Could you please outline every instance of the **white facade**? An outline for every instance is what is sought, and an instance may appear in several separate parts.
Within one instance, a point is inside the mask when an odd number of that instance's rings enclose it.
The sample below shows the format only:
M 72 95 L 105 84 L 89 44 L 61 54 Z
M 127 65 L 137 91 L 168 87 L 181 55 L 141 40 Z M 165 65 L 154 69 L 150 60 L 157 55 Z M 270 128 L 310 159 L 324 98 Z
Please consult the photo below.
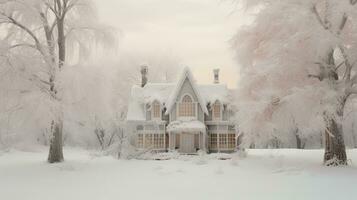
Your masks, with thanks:
M 176 150 L 181 153 L 189 154 L 193 154 L 200 150 L 210 152 L 233 152 L 236 148 L 236 130 L 234 124 L 230 121 L 234 112 L 230 109 L 230 98 L 229 91 L 226 85 L 217 83 L 209 85 L 197 85 L 190 70 L 186 68 L 178 82 L 170 84 L 148 83 L 143 87 L 133 86 L 128 110 L 127 121 L 133 144 L 138 148 L 160 151 L 165 151 Z

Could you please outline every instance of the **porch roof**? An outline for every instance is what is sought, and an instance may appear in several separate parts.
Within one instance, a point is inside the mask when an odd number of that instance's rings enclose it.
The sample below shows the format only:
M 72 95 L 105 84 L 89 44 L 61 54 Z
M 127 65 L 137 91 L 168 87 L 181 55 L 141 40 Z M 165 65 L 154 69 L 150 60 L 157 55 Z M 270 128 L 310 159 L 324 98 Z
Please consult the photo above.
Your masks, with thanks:
M 206 131 L 206 127 L 205 124 L 200 121 L 196 120 L 193 120 L 189 121 L 174 121 L 169 124 L 167 128 L 168 131 L 171 132 L 188 132 L 201 131 L 205 132 Z

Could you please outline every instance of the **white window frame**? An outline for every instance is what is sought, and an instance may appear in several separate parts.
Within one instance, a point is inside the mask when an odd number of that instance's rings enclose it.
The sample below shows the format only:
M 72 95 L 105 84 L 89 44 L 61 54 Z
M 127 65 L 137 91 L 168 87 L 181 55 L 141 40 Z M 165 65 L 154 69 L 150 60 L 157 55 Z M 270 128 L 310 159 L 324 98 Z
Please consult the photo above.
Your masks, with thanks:
M 213 103 L 215 104 L 212 104 L 212 121 L 222 121 L 223 117 L 223 104 L 219 101 L 218 100 Z M 216 103 L 219 103 L 220 107 L 219 106 L 220 110 L 220 115 L 219 117 L 215 117 L 214 106 L 215 108 Z
M 151 132 L 146 132 L 138 133 L 136 138 L 136 147 L 139 149 L 145 149 L 152 148 L 152 150 L 165 150 L 166 148 L 166 134 L 164 133 L 160 133 L 149 131 Z M 142 142 L 140 144 L 139 141 L 140 135 L 139 137 L 140 134 L 142 138 Z M 157 141 L 154 140 L 157 139 Z M 148 140 L 149 137 L 149 142 Z
M 176 118 L 179 119 L 189 120 L 192 119 L 197 119 L 198 115 L 198 102 L 196 102 L 191 94 L 187 93 L 183 94 L 178 102 L 176 102 Z M 194 106 L 194 116 L 180 116 L 180 105 L 182 102 L 184 97 L 185 97 L 188 96 L 191 98 L 192 102 L 192 103 Z
M 151 118 L 152 120 L 156 120 L 157 121 L 162 119 L 162 107 L 159 101 L 158 100 L 154 100 L 151 105 Z M 154 114 L 154 105 L 156 102 L 159 106 L 159 111 L 160 109 L 159 116 L 160 117 L 155 117 Z

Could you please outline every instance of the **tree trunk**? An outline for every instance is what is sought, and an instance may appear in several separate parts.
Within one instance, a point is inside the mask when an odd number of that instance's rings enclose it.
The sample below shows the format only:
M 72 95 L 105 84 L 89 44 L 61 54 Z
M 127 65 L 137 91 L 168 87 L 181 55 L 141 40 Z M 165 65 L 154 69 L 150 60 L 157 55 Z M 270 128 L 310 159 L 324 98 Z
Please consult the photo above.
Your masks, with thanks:
M 48 161 L 50 163 L 62 162 L 64 160 L 63 153 L 63 142 L 62 138 L 63 126 L 63 120 L 62 109 L 60 106 L 60 110 L 56 110 L 58 115 L 56 121 L 52 121 L 52 130 L 53 135 L 51 139 L 51 143 L 49 152 Z M 57 18 L 57 22 L 58 44 L 58 53 L 59 59 L 58 68 L 58 72 L 60 72 L 65 62 L 66 54 L 65 34 L 64 25 L 64 16 Z M 53 93 L 55 97 L 58 97 L 57 91 L 55 85 L 55 77 L 54 75 L 50 77 L 51 89 L 50 87 L 51 93 Z M 56 102 L 60 104 L 62 102 Z
M 50 148 L 49 152 L 48 161 L 50 163 L 54 163 L 61 162 L 64 160 L 63 153 L 63 143 L 62 139 L 63 121 L 61 120 L 57 120 L 59 121 L 52 121 L 52 131 L 53 135 L 50 142 Z
M 343 130 L 341 122 L 343 118 L 344 112 L 344 108 L 349 95 L 345 94 L 337 98 L 336 106 L 337 106 L 336 112 L 332 114 L 328 113 L 325 113 L 325 120 L 326 124 L 325 135 L 325 143 L 324 164 L 330 166 L 347 165 L 347 158 L 344 140 L 343 137 Z M 328 77 L 329 84 L 333 86 L 333 89 L 337 84 L 339 77 L 336 71 L 330 69 Z M 332 66 L 335 66 L 334 53 L 335 49 L 331 49 L 327 57 L 326 63 Z
M 59 68 L 60 70 L 63 66 L 66 58 L 66 40 L 64 26 L 64 17 L 62 17 L 57 20 L 58 43 L 59 61 Z
M 327 127 L 325 133 L 325 148 L 324 161 L 325 165 L 329 166 L 346 165 L 347 165 L 347 158 L 344 140 L 343 135 L 342 124 L 338 122 L 333 118 L 329 118 L 331 119 L 326 120 L 327 124 Z
M 296 145 L 297 149 L 303 149 L 302 141 L 299 135 L 298 134 L 294 135 L 296 136 Z

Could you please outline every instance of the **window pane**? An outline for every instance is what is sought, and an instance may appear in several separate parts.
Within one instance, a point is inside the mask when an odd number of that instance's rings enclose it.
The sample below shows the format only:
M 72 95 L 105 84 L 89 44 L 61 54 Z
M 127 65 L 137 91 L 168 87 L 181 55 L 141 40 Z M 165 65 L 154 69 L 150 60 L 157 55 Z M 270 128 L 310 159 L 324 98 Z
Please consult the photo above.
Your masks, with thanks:
M 179 103 L 179 116 L 184 117 L 190 117 L 195 116 L 195 103 L 194 103 L 192 98 L 188 95 L 186 95 L 182 98 L 182 102 Z
M 228 148 L 233 149 L 236 147 L 235 134 L 228 134 Z
M 220 119 L 221 117 L 221 106 L 219 102 L 215 102 L 217 103 L 214 103 L 213 108 L 213 113 L 212 111 L 213 115 L 213 118 L 216 119 Z
M 193 103 L 180 103 L 179 106 L 179 116 L 184 117 L 190 117 L 195 116 L 195 104 Z
M 217 149 L 217 134 L 210 134 L 209 140 L 210 138 L 209 144 L 211 149 Z
M 143 148 L 144 144 L 143 138 L 143 134 L 138 134 L 137 143 L 137 147 L 139 148 Z
M 227 134 L 219 134 L 219 148 L 227 148 Z
M 145 137 L 145 148 L 151 148 L 153 144 L 152 143 L 152 134 L 146 134 Z
M 154 102 L 153 105 L 153 117 L 156 118 L 160 118 L 161 111 L 160 106 L 161 105 L 157 102 Z
M 190 103 L 194 101 L 192 99 L 189 95 L 185 95 L 182 99 L 182 102 Z

